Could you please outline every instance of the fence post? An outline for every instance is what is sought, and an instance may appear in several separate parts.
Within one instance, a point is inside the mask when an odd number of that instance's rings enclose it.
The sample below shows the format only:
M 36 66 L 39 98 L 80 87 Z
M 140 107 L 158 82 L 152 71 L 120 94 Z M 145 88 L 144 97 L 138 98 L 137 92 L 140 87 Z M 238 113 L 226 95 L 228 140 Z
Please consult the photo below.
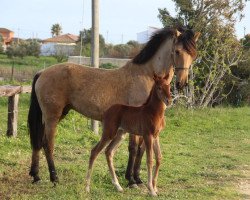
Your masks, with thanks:
M 18 113 L 18 106 L 19 98 L 19 94 L 15 94 L 15 95 L 9 97 L 8 100 L 8 119 L 7 136 L 11 136 L 16 137 L 17 135 L 17 129 Z

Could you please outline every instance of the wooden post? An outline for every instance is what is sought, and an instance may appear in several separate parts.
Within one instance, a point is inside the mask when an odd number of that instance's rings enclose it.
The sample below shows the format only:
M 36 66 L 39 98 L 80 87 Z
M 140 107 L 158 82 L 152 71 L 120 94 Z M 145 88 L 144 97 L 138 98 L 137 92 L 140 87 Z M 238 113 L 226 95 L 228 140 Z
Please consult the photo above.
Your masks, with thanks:
M 92 36 L 91 53 L 92 51 L 91 59 L 91 63 L 92 67 L 99 68 L 99 0 L 92 0 Z M 92 120 L 92 129 L 96 135 L 97 134 L 98 134 L 99 129 L 99 125 L 98 121 L 94 120 Z
M 7 132 L 7 136 L 11 136 L 16 137 L 17 135 L 17 129 L 18 113 L 18 108 L 19 94 L 15 94 L 15 95 L 9 97 L 8 100 L 8 123 Z

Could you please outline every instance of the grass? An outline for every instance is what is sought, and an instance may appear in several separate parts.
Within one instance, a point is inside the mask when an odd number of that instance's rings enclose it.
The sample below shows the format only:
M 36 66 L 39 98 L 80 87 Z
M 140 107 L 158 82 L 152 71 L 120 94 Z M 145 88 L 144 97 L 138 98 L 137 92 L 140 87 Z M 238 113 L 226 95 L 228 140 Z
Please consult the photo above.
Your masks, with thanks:
M 29 56 L 22 58 L 14 57 L 16 58 L 11 59 L 6 56 L 7 55 L 0 54 L 0 77 L 4 77 L 5 80 L 9 80 L 11 79 L 12 69 L 13 64 L 14 66 L 14 79 L 22 82 L 24 81 L 31 80 L 36 72 L 40 70 L 50 66 L 57 63 L 57 59 L 53 57 L 49 57 L 41 56 L 38 58 L 33 56 Z
M 198 110 L 187 110 L 179 108 L 172 108 L 166 112 L 166 127 L 160 136 L 163 158 L 158 181 L 159 195 L 157 199 L 240 199 L 244 197 L 238 192 L 237 185 L 239 178 L 245 178 L 241 170 L 249 170 L 250 162 L 250 107 L 240 108 L 218 108 Z M 7 98 L 0 99 L 0 114 L 2 123 L 0 125 L 0 199 L 150 199 L 146 188 L 130 189 L 126 188 L 127 182 L 124 177 L 128 156 L 127 147 L 128 143 L 127 138 L 121 145 L 115 157 L 115 164 L 120 183 L 125 189 L 124 193 L 118 193 L 112 184 L 103 152 L 97 159 L 94 168 L 91 185 L 91 193 L 87 194 L 84 190 L 85 178 L 91 147 L 96 144 L 100 136 L 94 135 L 89 129 L 90 122 L 80 115 L 72 111 L 59 125 L 55 148 L 55 162 L 60 182 L 54 189 L 49 181 L 49 176 L 45 157 L 42 153 L 40 164 L 40 173 L 42 180 L 39 184 L 31 184 L 32 179 L 28 175 L 30 164 L 30 147 L 26 124 L 29 95 L 22 95 L 20 99 L 20 106 L 18 132 L 18 138 L 9 138 L 5 136 L 6 128 L 6 120 Z M 141 177 L 146 183 L 147 177 L 144 155 L 142 166 Z

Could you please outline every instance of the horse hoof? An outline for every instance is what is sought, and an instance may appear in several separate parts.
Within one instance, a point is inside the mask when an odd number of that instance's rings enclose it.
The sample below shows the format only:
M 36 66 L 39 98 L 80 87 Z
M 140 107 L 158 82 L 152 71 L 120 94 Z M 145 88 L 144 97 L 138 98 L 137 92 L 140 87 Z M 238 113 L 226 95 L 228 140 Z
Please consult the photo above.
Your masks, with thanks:
M 123 188 L 119 187 L 121 188 L 117 188 L 118 192 L 122 192 L 120 193 L 124 192 Z
M 136 178 L 135 181 L 137 185 L 139 185 L 143 184 L 143 182 L 140 178 Z
M 129 184 L 128 187 L 131 188 L 138 188 L 138 185 L 134 183 L 135 184 Z
M 158 196 L 156 192 L 150 192 L 150 196 L 156 196 L 154 197 Z
M 32 184 L 33 184 L 37 183 L 41 180 L 39 176 L 34 176 L 33 179 Z
M 88 186 L 87 185 L 85 189 L 88 194 L 90 191 L 90 187 Z

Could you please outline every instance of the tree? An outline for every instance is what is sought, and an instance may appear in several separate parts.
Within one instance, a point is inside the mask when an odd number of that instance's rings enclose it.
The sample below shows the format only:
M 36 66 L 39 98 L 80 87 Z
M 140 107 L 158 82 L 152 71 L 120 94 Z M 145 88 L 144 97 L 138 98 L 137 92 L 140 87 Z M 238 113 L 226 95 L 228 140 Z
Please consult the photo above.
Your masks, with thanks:
M 240 42 L 236 39 L 234 25 L 237 19 L 241 19 L 244 6 L 244 1 L 240 0 L 228 0 L 224 1 L 210 0 L 174 0 L 176 6 L 177 16 L 171 16 L 167 9 L 159 9 L 159 13 L 158 17 L 164 26 L 182 26 L 191 28 L 202 33 L 198 49 L 199 51 L 199 56 L 194 65 L 190 73 L 191 80 L 188 90 L 189 91 L 188 95 L 190 103 L 197 106 L 204 107 L 215 104 L 222 100 L 225 96 L 224 91 L 220 88 L 223 88 L 225 84 L 225 77 L 227 74 L 231 74 L 231 67 L 237 65 L 242 57 L 242 50 Z
M 51 28 L 51 31 L 52 37 L 59 36 L 62 32 L 62 28 L 60 24 L 58 23 L 54 24 L 53 24 Z
M 77 44 L 75 50 L 75 54 L 78 55 L 79 55 L 80 50 L 82 44 L 82 55 L 90 57 L 91 55 L 91 36 L 92 38 L 91 31 L 92 33 L 91 28 L 89 29 L 85 29 L 82 31 L 80 31 L 79 38 L 77 42 Z M 103 56 L 104 54 L 105 45 L 105 41 L 104 37 L 100 34 L 99 35 L 99 46 L 100 56 Z

